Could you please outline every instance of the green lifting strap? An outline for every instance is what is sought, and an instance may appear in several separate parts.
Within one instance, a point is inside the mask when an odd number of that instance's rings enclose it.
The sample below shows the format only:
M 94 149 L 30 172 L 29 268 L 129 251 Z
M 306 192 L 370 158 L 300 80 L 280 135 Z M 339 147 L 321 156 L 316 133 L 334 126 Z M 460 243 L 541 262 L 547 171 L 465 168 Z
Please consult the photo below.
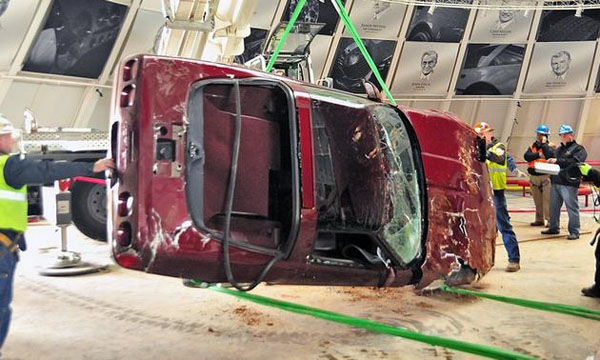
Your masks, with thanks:
M 397 104 L 390 91 L 378 70 L 376 65 L 368 52 L 349 17 L 341 0 L 331 0 L 340 17 L 351 34 L 354 40 L 380 85 L 392 105 L 396 106 Z M 266 72 L 271 72 L 275 62 L 284 44 L 300 13 L 305 4 L 306 0 L 300 0 L 293 12 L 280 40 L 277 44 L 273 53 L 270 58 L 266 68 Z
M 266 68 L 266 72 L 271 72 L 275 62 L 290 32 L 298 18 L 300 13 L 306 2 L 306 0 L 300 0 L 296 6 L 284 31 L 281 38 L 277 44 L 275 49 L 273 53 L 270 58 Z
M 386 85 L 369 53 L 368 52 L 349 17 L 349 16 L 341 0 L 331 0 L 333 4 L 345 25 L 348 29 L 358 47 L 383 90 L 386 96 L 392 105 L 396 106 L 397 104 L 392 95 L 389 89 Z
M 462 289 L 450 287 L 444 284 L 440 287 L 444 291 L 457 294 L 474 296 L 484 298 L 516 305 L 545 311 L 556 312 L 585 318 L 600 321 L 600 311 L 576 306 L 553 303 L 543 302 L 517 298 L 489 294 L 472 290 Z
M 472 343 L 431 335 L 427 335 L 401 328 L 356 317 L 347 316 L 342 314 L 284 301 L 269 298 L 244 292 L 228 289 L 218 286 L 210 286 L 209 289 L 260 304 L 300 314 L 307 315 L 342 324 L 348 325 L 357 328 L 361 328 L 376 332 L 400 337 L 436 346 L 439 346 L 494 359 L 534 359 L 534 358 L 520 353 L 489 346 Z M 205 284 L 196 280 L 189 280 L 193 286 L 205 287 Z

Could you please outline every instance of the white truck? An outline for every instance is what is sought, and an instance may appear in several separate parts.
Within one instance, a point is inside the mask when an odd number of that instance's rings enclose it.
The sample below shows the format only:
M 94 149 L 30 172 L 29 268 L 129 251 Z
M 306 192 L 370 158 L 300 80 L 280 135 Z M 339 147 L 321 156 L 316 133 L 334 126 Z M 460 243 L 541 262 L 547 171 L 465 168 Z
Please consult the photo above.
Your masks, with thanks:
M 90 129 L 37 127 L 33 115 L 29 110 L 25 110 L 25 128 L 22 134 L 19 146 L 22 154 L 31 159 L 44 160 L 93 162 L 106 156 L 109 142 L 107 132 Z M 68 186 L 72 194 L 72 214 L 73 222 L 78 229 L 87 236 L 97 240 L 106 241 L 106 189 L 103 178 L 93 178 L 77 177 L 62 184 Z M 28 186 L 29 215 L 43 215 L 42 194 L 41 185 Z

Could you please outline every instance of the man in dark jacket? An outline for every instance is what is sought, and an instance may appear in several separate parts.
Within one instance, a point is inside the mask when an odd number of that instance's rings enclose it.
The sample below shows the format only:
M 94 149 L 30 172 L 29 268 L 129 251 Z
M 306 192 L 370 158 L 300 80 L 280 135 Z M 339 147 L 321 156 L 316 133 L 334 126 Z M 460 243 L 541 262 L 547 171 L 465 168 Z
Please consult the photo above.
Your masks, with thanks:
M 114 163 L 108 159 L 102 159 L 93 164 L 44 161 L 36 161 L 24 158 L 19 155 L 10 155 L 14 147 L 13 126 L 5 117 L 0 114 L 0 276 L 0 348 L 1 348 L 8 332 L 10 322 L 12 293 L 14 273 L 18 257 L 18 251 L 26 249 L 24 234 L 27 227 L 27 193 L 25 184 L 42 184 L 51 183 L 56 180 L 79 176 L 84 176 L 114 168 Z
M 584 288 L 581 291 L 584 296 L 592 297 L 596 298 L 600 298 L 600 228 L 597 229 L 595 236 L 596 248 L 595 253 L 596 265 L 596 269 L 594 279 L 594 283 L 592 286 Z M 596 187 L 600 187 L 600 171 L 591 168 L 591 166 L 587 164 L 580 165 L 580 170 L 585 180 L 592 181 Z
M 560 171 L 558 175 L 551 175 L 550 218 L 549 230 L 542 231 L 542 234 L 559 234 L 560 224 L 560 210 L 564 201 L 567 210 L 569 219 L 568 226 L 569 234 L 567 240 L 575 240 L 579 238 L 580 224 L 579 215 L 578 190 L 581 180 L 581 174 L 578 168 L 579 164 L 585 162 L 587 157 L 587 153 L 584 147 L 576 143 L 573 129 L 568 125 L 562 125 L 559 129 L 559 134 L 561 141 L 561 146 L 557 149 L 555 158 L 548 159 L 548 163 L 554 163 L 560 165 Z
M 536 131 L 536 141 L 528 148 L 524 154 L 524 158 L 528 163 L 528 172 L 530 175 L 530 187 L 536 210 L 535 221 L 529 224 L 532 226 L 544 226 L 549 219 L 549 208 L 551 184 L 549 175 L 538 173 L 535 169 L 535 162 L 545 162 L 549 159 L 555 157 L 555 147 L 549 143 L 548 138 L 550 134 L 549 129 L 547 125 L 539 125 Z

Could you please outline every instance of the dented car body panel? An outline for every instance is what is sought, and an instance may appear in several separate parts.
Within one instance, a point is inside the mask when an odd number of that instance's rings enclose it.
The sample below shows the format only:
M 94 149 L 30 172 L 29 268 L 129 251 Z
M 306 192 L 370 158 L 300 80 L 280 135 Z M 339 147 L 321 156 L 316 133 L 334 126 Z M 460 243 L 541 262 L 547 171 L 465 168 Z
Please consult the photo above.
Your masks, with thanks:
M 449 114 L 396 108 L 349 94 L 239 67 L 196 61 L 141 55 L 124 61 L 115 82 L 111 131 L 111 153 L 119 169 L 111 182 L 109 194 L 109 231 L 114 259 L 123 267 L 176 277 L 195 278 L 209 283 L 226 282 L 222 243 L 229 228 L 231 267 L 238 283 L 254 281 L 274 257 L 281 259 L 273 264 L 263 280 L 271 283 L 390 286 L 413 284 L 426 285 L 435 279 L 446 278 L 463 264 L 484 275 L 493 265 L 496 232 L 490 186 L 485 164 L 477 161 L 476 133 Z

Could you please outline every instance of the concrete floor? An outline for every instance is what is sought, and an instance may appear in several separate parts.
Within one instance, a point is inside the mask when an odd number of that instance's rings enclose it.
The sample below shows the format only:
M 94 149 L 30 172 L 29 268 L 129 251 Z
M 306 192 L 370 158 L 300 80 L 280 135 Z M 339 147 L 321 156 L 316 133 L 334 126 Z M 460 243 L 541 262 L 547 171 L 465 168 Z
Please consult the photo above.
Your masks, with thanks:
M 212 291 L 184 287 L 179 279 L 157 276 L 123 269 L 111 263 L 107 245 L 87 239 L 74 229 L 70 230 L 70 250 L 81 251 L 85 260 L 110 264 L 106 272 L 76 277 L 43 277 L 37 274 L 37 267 L 52 256 L 59 242 L 59 233 L 49 226 L 30 227 L 28 235 L 30 249 L 22 257 L 16 277 L 11 330 L 3 351 L 3 359 L 265 359 L 435 359 L 470 359 L 476 356 L 386 335 L 378 334 L 254 304 Z M 520 307 L 487 300 L 435 292 L 425 296 L 417 296 L 411 288 L 385 289 L 338 287 L 266 286 L 261 284 L 253 293 L 370 319 L 422 332 L 499 347 L 546 359 L 585 359 L 600 349 L 600 322 Z M 497 249 L 496 267 L 472 287 L 491 293 L 582 306 L 600 310 L 600 301 L 582 297 L 578 291 L 591 283 L 594 266 L 593 250 L 588 244 L 589 234 L 576 241 L 567 241 L 564 236 L 539 241 L 539 228 L 528 227 L 533 214 L 513 214 L 513 222 L 521 243 L 522 270 L 516 273 L 503 272 L 507 254 L 501 244 Z M 514 193 L 509 196 L 509 208 L 533 207 L 531 198 L 523 198 Z M 587 215 L 583 221 L 586 231 L 596 230 L 591 216 Z

